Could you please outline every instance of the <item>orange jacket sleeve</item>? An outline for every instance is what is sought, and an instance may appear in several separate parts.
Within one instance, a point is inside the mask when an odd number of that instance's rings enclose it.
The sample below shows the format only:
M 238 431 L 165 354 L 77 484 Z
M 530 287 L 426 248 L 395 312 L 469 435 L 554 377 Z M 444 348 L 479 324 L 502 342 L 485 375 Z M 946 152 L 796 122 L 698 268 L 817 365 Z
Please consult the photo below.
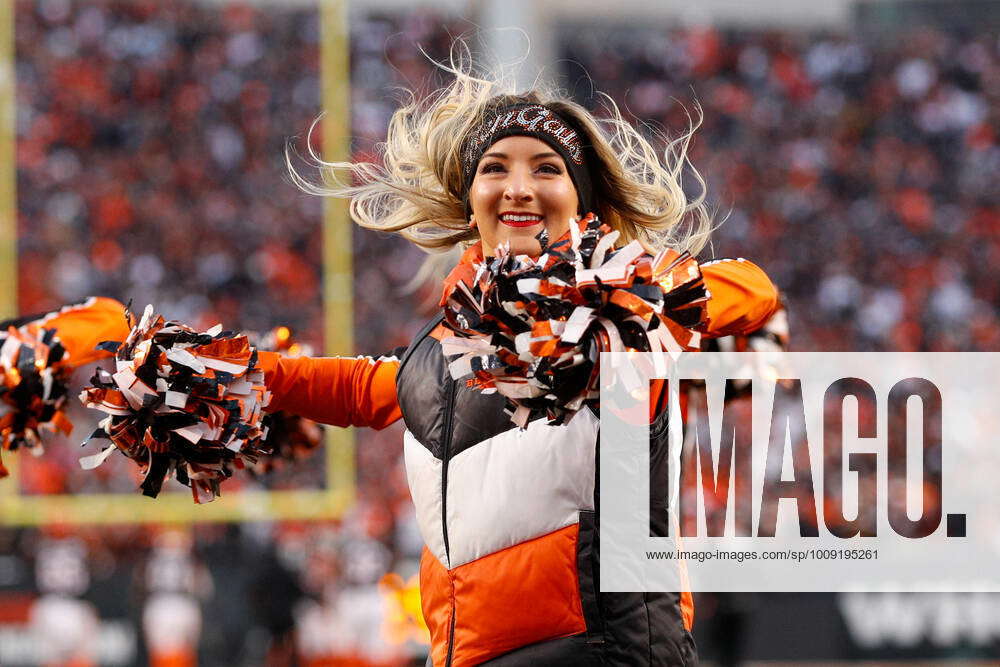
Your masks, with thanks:
M 749 261 L 741 258 L 716 260 L 701 265 L 702 273 L 711 297 L 708 302 L 708 321 L 701 329 L 703 335 L 710 338 L 732 335 L 743 335 L 759 329 L 779 309 L 779 294 L 777 289 L 761 268 Z
M 265 373 L 265 382 L 272 396 L 267 412 L 284 411 L 323 423 L 338 426 L 365 426 L 380 429 L 390 425 L 401 417 L 396 395 L 395 377 L 400 361 L 395 357 L 333 357 L 325 358 L 299 357 L 289 358 L 273 352 L 259 352 L 259 362 Z
M 24 317 L 0 323 L 5 331 L 8 325 L 17 327 L 29 324 L 46 329 L 55 329 L 59 340 L 67 350 L 67 363 L 75 368 L 98 360 L 112 356 L 110 352 L 94 349 L 98 344 L 105 341 L 124 341 L 130 330 L 125 318 L 125 307 L 114 299 L 102 297 L 91 297 L 81 302 L 68 305 L 44 315 Z

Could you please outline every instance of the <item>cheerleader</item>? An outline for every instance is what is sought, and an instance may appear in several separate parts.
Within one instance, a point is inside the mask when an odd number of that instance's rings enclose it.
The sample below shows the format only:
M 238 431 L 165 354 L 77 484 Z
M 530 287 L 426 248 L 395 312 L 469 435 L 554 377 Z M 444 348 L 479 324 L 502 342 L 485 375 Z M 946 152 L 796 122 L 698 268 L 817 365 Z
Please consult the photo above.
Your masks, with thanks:
M 608 593 L 599 591 L 598 456 L 599 412 L 583 409 L 564 420 L 526 419 L 520 426 L 512 424 L 504 395 L 483 393 L 467 376 L 454 379 L 440 341 L 452 335 L 439 316 L 427 324 L 406 349 L 380 357 L 287 359 L 261 352 L 272 410 L 283 410 L 329 424 L 382 428 L 402 417 L 406 426 L 403 448 L 410 489 L 424 543 L 420 572 L 422 609 L 432 638 L 430 662 L 437 666 L 489 665 L 694 664 L 693 605 L 688 592 Z M 317 194 L 350 198 L 352 219 L 365 228 L 398 233 L 429 251 L 463 247 L 462 258 L 442 284 L 442 306 L 452 303 L 457 292 L 474 290 L 485 261 L 499 254 L 539 256 L 543 249 L 574 238 L 594 215 L 618 235 L 618 248 L 636 240 L 652 254 L 663 248 L 696 254 L 707 241 L 712 224 L 702 197 L 689 198 L 680 185 L 691 131 L 670 144 L 662 157 L 609 100 L 601 119 L 571 101 L 539 90 L 513 95 L 502 84 L 455 71 L 455 83 L 423 100 L 413 100 L 393 114 L 380 163 L 322 163 L 331 186 L 300 185 Z M 761 269 L 743 259 L 715 261 L 701 270 L 710 297 L 697 332 L 709 338 L 744 334 L 759 328 L 778 308 L 777 290 Z M 651 459 L 666 467 L 665 415 L 653 413 Z M 654 485 L 652 501 L 666 507 L 667 491 Z M 668 480 L 664 470 L 654 470 L 650 480 Z M 654 518 L 655 530 L 666 530 L 664 522 Z

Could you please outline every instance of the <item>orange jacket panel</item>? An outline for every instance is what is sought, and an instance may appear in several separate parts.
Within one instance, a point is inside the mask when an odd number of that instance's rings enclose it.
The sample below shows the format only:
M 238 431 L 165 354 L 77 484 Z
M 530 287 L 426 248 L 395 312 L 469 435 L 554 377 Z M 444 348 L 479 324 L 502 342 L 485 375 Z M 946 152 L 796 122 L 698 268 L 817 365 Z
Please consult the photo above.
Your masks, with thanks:
M 574 635 L 586 631 L 577 578 L 577 552 L 578 524 L 574 524 L 447 571 L 425 548 L 421 564 L 422 599 L 424 615 L 432 636 L 432 659 L 435 666 L 444 665 L 453 610 L 449 607 L 456 596 L 462 600 L 461 611 L 454 620 L 453 667 L 476 665 L 514 649 L 546 639 Z

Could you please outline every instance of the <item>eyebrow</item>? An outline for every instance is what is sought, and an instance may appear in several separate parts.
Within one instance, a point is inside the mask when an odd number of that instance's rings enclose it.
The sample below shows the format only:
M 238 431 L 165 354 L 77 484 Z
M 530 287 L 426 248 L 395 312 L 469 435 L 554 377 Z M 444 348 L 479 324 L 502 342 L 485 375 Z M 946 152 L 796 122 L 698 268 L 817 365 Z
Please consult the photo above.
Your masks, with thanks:
M 544 159 L 556 157 L 560 157 L 556 152 L 544 152 L 535 155 L 530 158 L 532 160 Z M 499 152 L 488 152 L 483 155 L 483 157 L 492 157 L 502 159 L 508 159 L 509 157 L 507 154 Z

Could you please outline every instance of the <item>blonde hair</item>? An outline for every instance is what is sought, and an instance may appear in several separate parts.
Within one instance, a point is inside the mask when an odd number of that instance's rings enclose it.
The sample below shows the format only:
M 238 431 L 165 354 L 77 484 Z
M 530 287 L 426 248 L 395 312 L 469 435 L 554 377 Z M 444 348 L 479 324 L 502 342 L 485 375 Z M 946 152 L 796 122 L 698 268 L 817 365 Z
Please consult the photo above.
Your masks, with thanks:
M 478 126 L 487 110 L 518 102 L 541 103 L 581 127 L 599 163 L 591 166 L 596 214 L 621 234 L 624 241 L 638 240 L 649 249 L 668 247 L 697 254 L 710 238 L 713 220 L 705 201 L 705 181 L 688 161 L 688 146 L 702 118 L 699 106 L 684 133 L 670 141 L 660 134 L 666 145 L 662 155 L 622 114 L 611 97 L 601 94 L 605 116 L 600 118 L 554 91 L 538 89 L 515 95 L 508 76 L 474 76 L 466 58 L 456 58 L 454 53 L 450 65 L 438 65 L 455 77 L 453 83 L 420 100 L 407 90 L 405 102 L 391 117 L 385 142 L 377 146 L 383 163 L 325 161 L 310 150 L 310 159 L 323 175 L 320 185 L 302 176 L 292 164 L 290 151 L 286 156 L 292 178 L 303 190 L 317 195 L 349 198 L 351 219 L 364 228 L 398 233 L 427 251 L 442 251 L 478 240 L 478 231 L 469 227 L 463 198 L 464 182 L 461 157 L 465 139 Z M 686 170 L 698 185 L 698 194 L 689 200 L 684 191 L 682 178 Z

